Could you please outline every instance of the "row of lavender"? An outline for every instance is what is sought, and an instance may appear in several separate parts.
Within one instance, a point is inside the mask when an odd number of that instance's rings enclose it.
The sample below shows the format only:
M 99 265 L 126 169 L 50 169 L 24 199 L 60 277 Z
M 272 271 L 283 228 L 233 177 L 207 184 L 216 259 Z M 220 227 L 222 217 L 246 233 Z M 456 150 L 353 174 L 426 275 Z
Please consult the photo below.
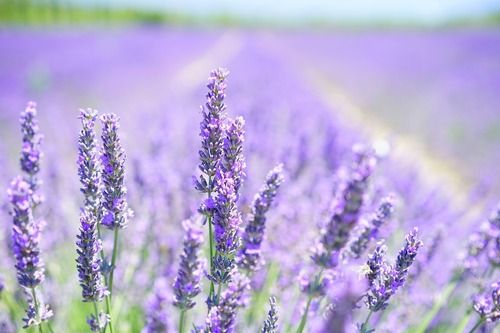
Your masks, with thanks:
M 212 73 L 201 125 L 202 147 L 199 154 L 201 175 L 195 180 L 195 188 L 207 196 L 198 209 L 201 219 L 195 216 L 183 223 L 186 232 L 179 267 L 173 288 L 172 304 L 178 308 L 179 320 L 172 322 L 173 309 L 169 305 L 170 284 L 162 281 L 172 275 L 172 265 L 167 261 L 164 272 L 152 289 L 154 296 L 145 310 L 146 321 L 144 331 L 149 332 L 165 332 L 176 327 L 181 331 L 188 330 L 187 316 L 196 304 L 196 296 L 201 292 L 200 283 L 206 271 L 208 315 L 200 320 L 203 310 L 193 312 L 194 331 L 227 332 L 245 329 L 245 320 L 236 321 L 238 311 L 249 305 L 247 322 L 250 328 L 255 311 L 265 312 L 261 306 L 255 309 L 244 300 L 255 290 L 252 300 L 257 304 L 265 286 L 269 289 L 269 277 L 273 267 L 279 270 L 274 282 L 287 291 L 277 295 L 278 299 L 289 297 L 295 281 L 285 281 L 299 268 L 301 272 L 298 283 L 304 296 L 298 295 L 295 310 L 282 307 L 284 313 L 292 313 L 291 318 L 278 325 L 276 299 L 272 298 L 268 317 L 262 325 L 262 331 L 295 330 L 302 333 L 308 325 L 311 331 L 350 331 L 369 332 L 376 328 L 384 329 L 384 314 L 390 299 L 407 281 L 412 286 L 417 284 L 430 261 L 438 252 L 440 237 L 434 237 L 422 260 L 416 263 L 417 269 L 410 270 L 422 245 L 416 229 L 408 233 L 405 243 L 392 266 L 385 258 L 386 245 L 379 242 L 367 259 L 365 253 L 381 235 L 379 231 L 390 220 L 394 207 L 393 195 L 380 199 L 389 186 L 370 191 L 370 180 L 381 156 L 371 147 L 355 146 L 349 168 L 338 167 L 331 183 L 332 207 L 319 215 L 328 214 L 329 218 L 320 227 L 318 239 L 304 237 L 304 243 L 314 244 L 312 252 L 304 250 L 293 268 L 275 266 L 285 257 L 270 255 L 267 274 L 260 277 L 256 274 L 264 264 L 261 253 L 268 211 L 283 180 L 281 166 L 271 171 L 264 186 L 249 206 L 250 210 L 244 225 L 238 204 L 241 186 L 246 175 L 243 151 L 244 134 L 242 118 L 226 119 L 224 99 L 226 71 L 218 70 Z M 118 264 L 118 238 L 131 215 L 125 198 L 124 175 L 125 156 L 118 137 L 118 118 L 113 115 L 103 115 L 102 148 L 99 155 L 94 128 L 96 112 L 82 111 L 82 128 L 79 144 L 79 173 L 85 198 L 80 220 L 81 225 L 77 243 L 79 277 L 84 301 L 94 303 L 95 313 L 87 318 L 92 331 L 112 331 L 116 312 L 112 310 L 118 302 L 113 294 L 113 276 Z M 31 103 L 22 115 L 23 145 L 21 165 L 26 176 L 13 180 L 9 192 L 14 224 L 12 241 L 19 285 L 24 289 L 28 306 L 24 320 L 26 327 L 35 326 L 40 330 L 52 330 L 50 322 L 53 312 L 44 302 L 39 287 L 45 277 L 39 246 L 43 223 L 36 219 L 33 213 L 40 203 L 38 172 L 41 153 L 35 106 Z M 490 280 L 498 265 L 499 219 L 498 212 L 476 233 L 469 244 L 466 265 L 451 277 L 450 285 L 464 284 L 477 271 Z M 498 284 L 493 284 L 491 295 L 482 293 L 472 304 L 480 316 L 473 329 L 498 320 Z M 298 163 L 286 169 L 292 180 L 298 181 L 309 172 Z M 208 230 L 208 267 L 204 268 L 201 250 L 203 243 L 202 222 Z M 105 228 L 113 230 L 110 249 L 101 246 L 101 241 L 106 241 Z M 151 190 L 137 174 L 134 185 L 145 191 Z M 364 279 L 356 279 L 357 266 L 365 261 Z M 363 302 L 368 309 L 365 319 L 359 320 L 366 312 L 358 308 Z M 311 264 L 303 259 L 311 252 Z M 305 214 L 302 207 L 292 214 Z M 307 222 L 303 228 L 315 232 Z M 121 277 L 126 280 L 127 274 L 122 268 Z M 308 182 L 298 190 L 307 191 Z M 149 209 L 148 214 L 156 214 L 156 209 Z M 175 252 L 178 244 L 169 244 Z M 299 154 L 302 163 L 308 162 Z M 292 222 L 286 228 L 297 226 Z M 148 252 L 152 248 L 139 248 Z

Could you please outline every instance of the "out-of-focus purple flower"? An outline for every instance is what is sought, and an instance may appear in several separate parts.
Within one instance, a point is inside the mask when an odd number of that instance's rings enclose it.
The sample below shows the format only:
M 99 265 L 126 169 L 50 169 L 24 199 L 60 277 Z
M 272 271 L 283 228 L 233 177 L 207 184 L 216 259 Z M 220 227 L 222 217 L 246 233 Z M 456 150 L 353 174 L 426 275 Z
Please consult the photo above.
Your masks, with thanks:
M 119 228 L 125 228 L 132 213 L 128 206 L 126 199 L 127 190 L 124 184 L 124 180 L 125 170 L 124 166 L 126 157 L 118 136 L 119 122 L 119 118 L 113 114 L 106 114 L 100 117 L 103 125 L 102 136 L 101 136 L 103 145 L 101 154 L 103 189 L 103 217 L 101 223 L 110 229 Z
M 5 288 L 5 284 L 3 279 L 1 275 L 0 278 L 0 298 L 3 291 Z
M 97 233 L 97 226 L 98 222 L 93 214 L 83 209 L 80 216 L 80 233 L 77 237 L 78 239 L 76 243 L 78 256 L 77 261 L 77 266 L 80 285 L 82 288 L 82 297 L 84 302 L 100 302 L 106 293 L 106 290 L 102 282 L 101 266 L 102 262 L 100 255 L 102 245 Z
M 473 302 L 473 307 L 475 311 L 479 314 L 482 320 L 490 322 L 497 322 L 500 318 L 500 280 L 491 285 L 491 295 L 482 294 L 475 296 Z
M 339 253 L 346 245 L 349 239 L 350 233 L 358 221 L 364 201 L 364 197 L 368 186 L 368 181 L 373 171 L 376 162 L 376 158 L 373 150 L 357 144 L 353 149 L 354 155 L 354 160 L 346 180 L 341 183 L 334 202 L 332 215 L 325 227 L 321 229 L 321 238 L 319 243 L 313 250 L 312 260 L 318 265 L 325 268 L 333 268 L 337 266 L 339 261 Z
M 151 299 L 149 300 L 145 310 L 146 318 L 146 323 L 141 333 L 168 333 L 170 330 L 170 316 L 167 309 L 170 297 L 169 287 L 165 279 L 158 279 L 155 284 L 154 289 L 154 293 Z
M 311 298 L 315 298 L 324 296 L 327 294 L 328 288 L 332 285 L 334 278 L 333 272 L 330 270 L 326 270 L 320 275 L 316 275 L 312 274 L 306 269 L 300 272 L 298 277 L 299 287 L 302 292 L 306 294 Z
M 174 290 L 173 304 L 180 309 L 183 310 L 191 309 L 196 304 L 193 299 L 200 293 L 200 282 L 203 272 L 202 261 L 198 258 L 199 254 L 200 248 L 203 243 L 203 232 L 199 226 L 193 221 L 189 220 L 185 220 L 182 224 L 185 231 L 183 250 L 180 259 L 180 265 L 176 279 L 173 286 Z
M 217 306 L 212 307 L 207 317 L 206 326 L 207 332 L 214 333 L 212 332 L 229 333 L 234 332 L 235 325 L 235 321 L 237 314 L 237 310 L 244 305 L 245 301 L 244 297 L 246 292 L 250 289 L 250 282 L 247 277 L 241 274 L 234 274 L 230 283 L 229 281 L 228 287 L 222 294 Z
M 266 319 L 264 322 L 263 327 L 261 331 L 261 333 L 276 333 L 278 329 L 278 314 L 276 306 L 276 301 L 275 297 L 270 297 L 269 301 L 270 305 L 270 308 Z
M 237 117 L 235 120 L 231 121 L 227 129 L 225 137 L 223 141 L 223 152 L 221 161 L 218 172 L 224 172 L 226 177 L 232 178 L 234 183 L 235 192 L 238 200 L 240 186 L 241 187 L 245 174 L 246 165 L 243 153 L 244 131 L 245 120 L 241 117 Z
M 271 206 L 279 188 L 284 180 L 282 168 L 281 164 L 270 171 L 266 178 L 266 182 L 255 197 L 252 205 L 252 209 L 249 221 L 242 236 L 242 246 L 237 257 L 238 266 L 249 271 L 255 271 L 262 265 L 263 261 L 261 258 L 261 244 L 263 240 L 266 226 L 266 215 Z
M 361 257 L 368 247 L 370 241 L 377 238 L 380 227 L 390 219 L 394 210 L 394 198 L 391 196 L 383 199 L 377 210 L 359 229 L 355 230 L 355 234 L 353 238 L 349 243 L 347 247 L 348 255 L 356 259 Z
M 97 110 L 88 109 L 86 110 L 80 110 L 80 119 L 82 124 L 82 128 L 80 132 L 78 143 L 78 170 L 81 186 L 80 190 L 84 196 L 84 204 L 86 209 L 90 210 L 99 221 L 100 217 L 100 207 L 102 199 L 102 195 L 100 187 L 101 183 L 100 171 L 100 165 L 99 161 L 95 130 L 95 124 L 97 117 Z
M 0 332 L 7 333 L 14 333 L 18 332 L 14 324 L 9 316 L 5 313 L 0 313 Z
M 220 68 L 211 72 L 207 85 L 208 91 L 205 105 L 202 109 L 202 114 L 203 118 L 200 127 L 200 135 L 202 139 L 202 146 L 199 152 L 200 160 L 199 168 L 203 174 L 199 179 L 195 179 L 195 185 L 196 189 L 204 193 L 210 193 L 214 191 L 214 178 L 222 155 L 224 139 L 224 124 L 226 107 L 224 103 L 226 85 L 225 81 L 228 75 L 228 71 L 224 69 Z
M 36 192 L 40 184 L 40 180 L 36 177 L 40 170 L 40 161 L 43 155 L 40 148 L 43 139 L 43 135 L 39 133 L 39 129 L 38 122 L 36 118 L 37 115 L 36 102 L 28 102 L 26 109 L 21 113 L 20 118 L 22 137 L 22 147 L 20 163 L 22 171 L 26 173 L 27 175 L 26 179 L 30 186 L 33 192 L 32 199 L 35 206 L 39 204 L 42 200 L 40 196 Z
M 44 265 L 40 255 L 39 243 L 40 241 L 41 224 L 34 221 L 32 213 L 31 200 L 32 192 L 30 184 L 20 177 L 16 177 L 11 183 L 8 193 L 9 198 L 12 208 L 13 226 L 12 231 L 12 248 L 16 262 L 17 276 L 18 281 L 21 286 L 30 289 L 39 285 L 44 279 Z
M 404 247 L 400 250 L 394 266 L 389 265 L 382 260 L 385 252 L 385 248 L 380 246 L 376 249 L 374 254 L 370 257 L 367 263 L 369 270 L 366 274 L 370 287 L 366 297 L 366 303 L 369 309 L 374 312 L 383 310 L 388 306 L 388 302 L 390 298 L 404 283 L 408 275 L 408 270 L 414 261 L 419 249 L 423 245 L 417 234 L 419 232 L 415 227 L 406 237 L 406 242 Z
M 464 265 L 466 272 L 474 272 L 481 264 L 481 258 L 484 252 L 485 253 L 491 265 L 496 266 L 500 265 L 500 205 L 491 215 L 487 222 L 481 224 L 480 229 L 470 236 L 467 246 L 467 253 Z

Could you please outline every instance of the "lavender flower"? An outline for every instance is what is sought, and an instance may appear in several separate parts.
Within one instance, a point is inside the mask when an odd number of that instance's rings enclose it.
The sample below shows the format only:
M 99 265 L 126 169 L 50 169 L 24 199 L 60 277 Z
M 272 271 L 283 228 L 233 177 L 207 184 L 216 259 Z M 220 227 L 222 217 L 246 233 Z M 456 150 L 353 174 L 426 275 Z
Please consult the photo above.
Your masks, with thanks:
M 159 279 L 155 284 L 154 290 L 154 294 L 151 300 L 148 302 L 145 313 L 146 313 L 146 322 L 145 326 L 142 331 L 142 333 L 167 333 L 170 331 L 169 326 L 170 328 L 169 316 L 167 309 L 169 297 L 169 287 L 164 279 Z
M 346 180 L 341 184 L 334 201 L 333 213 L 328 223 L 321 231 L 321 238 L 319 243 L 313 250 L 312 260 L 318 265 L 325 268 L 335 268 L 338 264 L 339 258 L 339 252 L 344 248 L 348 241 L 350 233 L 358 221 L 362 206 L 364 202 L 364 197 L 368 184 L 369 178 L 373 171 L 376 161 L 373 150 L 365 148 L 361 146 L 355 146 L 353 149 L 355 157 L 348 176 Z
M 100 175 L 100 166 L 98 158 L 98 154 L 95 130 L 95 123 L 97 116 L 97 110 L 88 109 L 86 110 L 80 110 L 80 119 L 82 124 L 82 128 L 80 132 L 78 144 L 78 172 L 80 179 L 81 187 L 80 189 L 84 196 L 84 204 L 86 208 L 91 211 L 98 220 L 100 219 L 100 207 L 102 199 L 102 195 L 100 187 L 101 180 Z
M 225 173 L 226 177 L 229 177 L 233 179 L 235 191 L 238 200 L 239 190 L 242 184 L 243 179 L 245 176 L 245 170 L 246 166 L 243 153 L 244 129 L 245 120 L 241 117 L 237 117 L 234 121 L 231 122 L 227 130 L 226 135 L 223 141 L 223 152 L 219 171 Z
M 30 184 L 20 177 L 16 177 L 11 183 L 8 193 L 9 198 L 12 208 L 13 223 L 12 234 L 12 246 L 16 262 L 17 278 L 20 285 L 25 288 L 32 289 L 39 285 L 44 279 L 44 265 L 40 255 L 39 243 L 40 239 L 41 224 L 35 221 L 32 214 L 31 199 L 33 193 Z
M 88 324 L 91 331 L 92 332 L 103 332 L 106 328 L 106 327 L 110 320 L 110 318 L 108 314 L 101 312 L 97 314 L 97 316 L 93 314 L 87 317 L 87 324 Z
M 199 152 L 201 162 L 199 168 L 203 174 L 200 178 L 195 180 L 195 188 L 202 192 L 209 194 L 215 190 L 213 181 L 218 167 L 219 161 L 222 156 L 224 140 L 223 136 L 224 132 L 224 125 L 226 107 L 224 103 L 226 85 L 225 81 L 228 74 L 227 70 L 220 68 L 211 72 L 207 86 L 209 91 L 206 96 L 206 103 L 202 110 L 203 119 L 200 125 L 200 135 L 202 139 L 202 146 Z
M 476 312 L 480 315 L 482 321 L 495 322 L 500 319 L 500 281 L 491 284 L 491 294 L 489 295 L 481 294 L 476 296 L 473 301 L 473 307 Z
M 36 106 L 36 102 L 28 102 L 26 109 L 21 113 L 20 118 L 22 137 L 22 150 L 20 162 L 21 168 L 27 175 L 26 180 L 30 185 L 33 195 L 32 199 L 35 206 L 39 204 L 42 200 L 40 196 L 35 193 L 40 184 L 40 181 L 37 177 L 40 170 L 40 161 L 43 155 L 40 149 L 40 146 L 43 139 L 43 135 L 39 133 L 39 129 L 38 122 L 36 118 L 37 114 Z
M 378 247 L 375 253 L 369 258 L 367 264 L 370 269 L 366 275 L 369 282 L 370 288 L 366 296 L 366 304 L 371 311 L 376 312 L 384 309 L 388 306 L 388 302 L 390 298 L 404 283 L 408 275 L 408 270 L 413 263 L 420 247 L 423 245 L 417 235 L 418 231 L 415 227 L 406 237 L 406 243 L 399 253 L 394 266 L 391 266 L 382 261 L 382 257 L 385 251 L 382 247 Z
M 2 293 L 5 288 L 5 284 L 3 279 L 1 275 L 0 277 L 0 298 L 2 294 Z
M 370 218 L 368 222 L 367 222 L 358 229 L 356 234 L 352 241 L 350 241 L 347 247 L 348 249 L 348 255 L 356 259 L 360 258 L 361 256 L 366 250 L 371 240 L 376 239 L 380 227 L 390 219 L 394 210 L 393 197 L 389 196 L 383 200 L 375 213 Z
M 268 315 L 264 323 L 261 333 L 276 333 L 278 328 L 278 314 L 276 306 L 276 301 L 275 297 L 270 297 L 269 301 L 270 305 L 270 309 L 268 313 Z
M 103 207 L 105 211 L 101 223 L 110 229 L 121 228 L 125 228 L 131 214 L 126 199 L 127 190 L 124 184 L 124 177 L 125 171 L 124 166 L 126 157 L 118 137 L 119 121 L 118 117 L 113 114 L 106 114 L 100 117 L 103 125 L 102 137 L 103 147 L 101 155 L 101 161 L 103 166 L 102 177 L 104 185 L 103 194 Z
M 200 292 L 200 280 L 203 272 L 202 263 L 198 257 L 200 248 L 203 243 L 203 232 L 192 220 L 185 220 L 182 224 L 185 230 L 184 243 L 184 248 L 181 257 L 179 270 L 174 285 L 174 293 L 173 304 L 180 309 L 183 310 L 191 309 L 196 304 L 193 300 Z
M 237 310 L 244 305 L 244 295 L 246 291 L 250 289 L 250 286 L 248 278 L 241 274 L 234 274 L 231 281 L 228 285 L 228 288 L 225 290 L 220 299 L 217 306 L 212 307 L 207 318 L 206 327 L 207 327 L 206 332 L 215 333 L 229 333 L 234 332 L 236 315 L 237 315 Z
M 254 199 L 250 219 L 242 236 L 242 246 L 239 252 L 237 260 L 239 267 L 243 268 L 249 271 L 255 271 L 264 262 L 261 258 L 261 244 L 263 240 L 266 223 L 266 215 L 271 206 L 279 188 L 284 180 L 282 169 L 282 165 L 280 164 L 270 171 L 266 178 L 266 182 Z
M 84 302 L 100 302 L 106 293 L 106 290 L 102 283 L 101 267 L 102 261 L 100 255 L 102 245 L 97 233 L 97 221 L 95 216 L 90 212 L 83 210 L 80 216 L 80 233 L 77 237 L 77 251 L 78 255 L 77 262 L 77 266 L 80 283 L 82 290 L 82 297 Z

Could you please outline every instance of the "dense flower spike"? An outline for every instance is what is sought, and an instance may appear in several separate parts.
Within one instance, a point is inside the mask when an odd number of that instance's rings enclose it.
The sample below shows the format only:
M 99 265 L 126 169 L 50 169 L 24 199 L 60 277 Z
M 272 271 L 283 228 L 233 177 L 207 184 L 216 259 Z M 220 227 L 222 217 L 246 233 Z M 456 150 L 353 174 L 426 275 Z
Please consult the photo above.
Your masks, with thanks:
M 103 125 L 102 138 L 103 147 L 101 154 L 101 160 L 103 168 L 102 173 L 103 187 L 103 205 L 104 211 L 103 213 L 102 224 L 111 229 L 118 228 L 125 228 L 131 213 L 126 200 L 126 196 L 127 190 L 124 184 L 124 178 L 125 170 L 124 166 L 126 157 L 118 136 L 119 120 L 117 116 L 113 114 L 106 114 L 100 117 Z
M 201 162 L 199 168 L 204 175 L 200 176 L 199 180 L 195 180 L 195 187 L 200 191 L 206 193 L 210 193 L 214 191 L 214 178 L 222 155 L 224 140 L 224 129 L 225 111 L 226 107 L 224 103 L 226 85 L 225 81 L 228 75 L 228 71 L 224 69 L 220 68 L 211 72 L 207 86 L 209 90 L 206 96 L 206 102 L 202 110 L 203 119 L 200 125 L 200 135 L 202 139 L 202 146 L 199 152 Z
M 356 231 L 352 241 L 350 241 L 347 247 L 348 255 L 349 255 L 356 259 L 360 258 L 361 256 L 367 249 L 370 241 L 377 238 L 380 227 L 390 219 L 394 210 L 394 200 L 392 196 L 383 199 L 376 212 Z
M 478 313 L 483 321 L 494 322 L 500 320 L 500 280 L 491 285 L 491 295 L 484 294 L 478 295 L 474 298 L 473 302 L 473 306 L 474 310 Z
M 255 196 L 252 206 L 252 211 L 248 223 L 242 236 L 242 246 L 237 257 L 238 266 L 249 271 L 255 271 L 262 264 L 261 253 L 261 244 L 263 240 L 266 224 L 266 215 L 271 206 L 279 188 L 284 180 L 282 165 L 280 164 L 270 171 L 267 176 L 265 185 L 260 189 L 259 193 Z
M 160 279 L 155 283 L 154 290 L 154 294 L 148 303 L 145 311 L 146 315 L 146 322 L 145 326 L 142 331 L 142 333 L 166 333 L 170 332 L 169 326 L 170 327 L 169 316 L 167 308 L 169 301 L 169 297 L 170 295 L 168 285 L 164 279 Z
M 320 242 L 313 250 L 313 259 L 316 264 L 325 268 L 333 268 L 337 266 L 339 261 L 339 251 L 343 249 L 348 241 L 350 233 L 358 221 L 362 206 L 363 206 L 365 193 L 367 189 L 369 178 L 373 171 L 376 161 L 374 151 L 360 145 L 356 145 L 353 149 L 354 155 L 354 160 L 346 180 L 341 184 L 334 201 L 333 213 L 328 223 L 321 231 L 321 238 Z
M 276 333 L 278 328 L 278 314 L 276 306 L 276 301 L 275 297 L 270 297 L 269 301 L 270 305 L 270 309 L 268 313 L 268 315 L 264 323 L 261 333 Z
M 223 141 L 223 152 L 219 172 L 224 172 L 226 177 L 232 178 L 234 183 L 235 192 L 238 199 L 239 192 L 243 179 L 245 176 L 245 170 L 246 166 L 243 153 L 244 131 L 244 119 L 241 117 L 237 117 L 233 122 L 232 120 L 227 130 L 226 135 Z
M 200 248 L 203 243 L 203 232 L 199 226 L 193 221 L 189 220 L 185 220 L 182 224 L 185 231 L 183 250 L 180 260 L 180 265 L 174 285 L 174 293 L 173 304 L 180 309 L 183 310 L 191 309 L 196 304 L 193 299 L 200 293 L 200 281 L 203 274 L 203 268 L 202 263 L 198 256 L 199 256 Z
M 237 315 L 237 310 L 244 305 L 244 298 L 245 294 L 250 287 L 250 283 L 247 277 L 241 274 L 234 274 L 230 283 L 228 284 L 228 288 L 225 290 L 220 299 L 217 306 L 212 307 L 207 318 L 207 332 L 214 333 L 229 333 L 234 332 L 236 315 Z
M 408 275 L 408 270 L 413 263 L 422 243 L 417 234 L 417 230 L 415 227 L 406 237 L 406 243 L 399 253 L 394 266 L 389 265 L 383 262 L 382 258 L 385 251 L 382 247 L 378 247 L 375 253 L 370 258 L 367 263 L 370 270 L 365 274 L 369 282 L 370 288 L 366 296 L 366 303 L 369 309 L 374 312 L 383 310 L 388 306 L 388 302 L 391 296 L 403 285 Z
M 100 302 L 105 295 L 106 290 L 102 282 L 101 267 L 102 261 L 100 255 L 102 245 L 97 233 L 97 226 L 98 222 L 94 214 L 83 209 L 80 216 L 80 233 L 77 237 L 77 254 L 78 252 L 77 265 L 78 273 L 80 284 L 82 288 L 82 298 L 84 302 Z
M 44 279 L 44 265 L 40 255 L 39 243 L 40 239 L 41 224 L 34 221 L 32 213 L 31 200 L 32 192 L 30 184 L 25 181 L 20 177 L 16 177 L 11 183 L 8 193 L 9 198 L 12 208 L 13 226 L 12 231 L 12 247 L 16 263 L 17 275 L 18 281 L 21 286 L 29 289 L 38 286 Z
M 485 253 L 491 265 L 496 266 L 500 265 L 500 204 L 497 209 L 492 213 L 489 219 L 485 223 L 481 224 L 479 231 L 476 232 L 470 236 L 467 246 L 467 253 L 464 266 L 467 272 L 474 272 L 480 265 L 482 255 Z
M 97 110 L 88 109 L 86 110 L 80 110 L 80 119 L 82 124 L 82 128 L 80 132 L 78 143 L 78 173 L 81 185 L 80 189 L 84 196 L 84 206 L 98 219 L 100 219 L 100 207 L 102 199 L 102 195 L 100 187 L 101 183 L 100 173 L 101 173 L 96 139 L 95 124 L 97 117 Z
M 25 110 L 21 113 L 20 120 L 22 136 L 22 147 L 20 163 L 22 171 L 26 173 L 26 179 L 30 186 L 33 193 L 33 197 L 32 199 L 35 205 L 39 204 L 41 202 L 41 198 L 36 192 L 40 184 L 40 181 L 37 176 L 40 170 L 40 161 L 43 155 L 40 149 L 40 146 L 43 139 L 43 135 L 39 133 L 39 129 L 38 122 L 36 118 L 37 115 L 36 102 L 29 102 Z

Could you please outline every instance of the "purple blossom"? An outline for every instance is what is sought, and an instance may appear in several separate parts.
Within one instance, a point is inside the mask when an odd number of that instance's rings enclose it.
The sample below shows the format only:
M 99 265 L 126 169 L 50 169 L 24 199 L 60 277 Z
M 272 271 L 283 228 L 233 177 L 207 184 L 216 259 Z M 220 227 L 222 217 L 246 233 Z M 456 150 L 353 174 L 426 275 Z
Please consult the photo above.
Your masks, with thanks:
M 250 289 L 250 283 L 247 277 L 241 274 L 234 274 L 231 281 L 228 285 L 228 287 L 222 294 L 217 306 L 212 307 L 207 317 L 206 326 L 206 332 L 215 333 L 215 332 L 222 333 L 229 333 L 234 332 L 236 322 L 237 310 L 244 305 L 245 301 L 244 297 L 246 292 Z
M 22 146 L 20 163 L 22 171 L 26 173 L 26 179 L 30 186 L 33 193 L 33 201 L 35 205 L 39 204 L 42 198 L 35 193 L 40 185 L 40 181 L 37 176 L 40 170 L 40 161 L 43 155 L 40 148 L 43 139 L 43 135 L 39 133 L 39 129 L 38 122 L 36 118 L 37 115 L 36 102 L 28 102 L 26 109 L 21 113 L 20 118 L 22 137 Z
M 252 209 L 250 217 L 242 237 L 242 246 L 238 255 L 238 266 L 244 268 L 250 271 L 255 271 L 264 262 L 261 258 L 261 244 L 263 240 L 266 224 L 266 215 L 271 206 L 279 188 L 284 180 L 282 168 L 281 164 L 270 171 L 266 178 L 266 182 L 255 197 L 252 205 Z
M 384 224 L 391 218 L 394 208 L 394 200 L 392 196 L 383 199 L 377 210 L 365 223 L 355 230 L 355 234 L 353 238 L 349 243 L 347 247 L 348 255 L 356 259 L 361 257 L 368 247 L 370 241 L 377 238 L 380 227 Z
M 232 121 L 227 129 L 225 137 L 223 141 L 223 152 L 219 167 L 220 167 L 219 172 L 223 172 L 225 176 L 233 179 L 235 191 L 238 198 L 240 188 L 244 177 L 245 177 L 245 170 L 246 166 L 243 153 L 244 131 L 245 120 L 241 117 L 237 117 L 234 121 Z
M 91 211 L 98 220 L 100 219 L 100 207 L 102 199 L 100 172 L 101 174 L 95 131 L 95 124 L 97 117 L 97 110 L 88 109 L 86 110 L 80 110 L 80 119 L 82 124 L 82 128 L 80 132 L 78 143 L 78 170 L 81 186 L 80 190 L 84 196 L 84 206 Z
M 270 305 L 270 309 L 269 309 L 267 317 L 265 321 L 262 329 L 260 333 L 276 333 L 278 329 L 278 314 L 276 306 L 276 298 L 274 297 L 270 297 L 269 301 Z
M 78 256 L 77 261 L 77 266 L 80 285 L 82 288 L 82 297 L 84 302 L 100 302 L 106 294 L 106 290 L 102 280 L 101 267 L 102 261 L 100 255 L 102 247 L 100 239 L 98 238 L 97 227 L 98 222 L 95 215 L 91 212 L 82 209 L 80 217 L 80 233 L 77 237 L 78 239 L 76 243 Z
M 156 281 L 154 288 L 154 293 L 147 305 L 145 310 L 146 316 L 146 324 L 141 333 L 168 333 L 170 330 L 170 318 L 167 307 L 168 307 L 170 297 L 169 286 L 165 279 L 160 279 Z
M 366 274 L 369 284 L 369 290 L 366 296 L 366 303 L 369 309 L 374 312 L 383 310 L 388 306 L 388 302 L 390 298 L 404 283 L 408 275 L 408 270 L 413 263 L 420 247 L 423 245 L 417 234 L 419 232 L 415 227 L 406 237 L 406 241 L 405 245 L 399 252 L 394 267 L 382 260 L 385 253 L 385 247 L 381 246 L 377 247 L 373 255 L 369 259 L 367 263 L 368 269 Z
M 39 243 L 42 224 L 35 221 L 32 213 L 31 200 L 33 193 L 30 184 L 20 177 L 16 177 L 11 183 L 8 193 L 9 198 L 12 208 L 13 226 L 12 231 L 12 248 L 16 262 L 17 276 L 18 281 L 21 286 L 29 289 L 34 288 L 40 284 L 44 279 L 44 265 L 40 255 Z
M 491 284 L 491 295 L 481 294 L 474 297 L 473 303 L 473 307 L 475 311 L 479 314 L 482 320 L 490 322 L 497 322 L 500 318 L 500 281 Z
M 201 246 L 203 243 L 203 232 L 196 223 L 190 220 L 185 220 L 182 224 L 185 231 L 183 250 L 180 259 L 180 264 L 177 276 L 174 283 L 174 290 L 173 305 L 182 310 L 187 310 L 192 308 L 196 304 L 193 299 L 200 293 L 200 281 L 203 274 L 202 261 L 198 258 Z
M 102 135 L 101 136 L 103 144 L 101 155 L 103 188 L 103 218 L 101 223 L 110 229 L 119 228 L 125 228 L 132 213 L 128 206 L 126 199 L 127 190 L 124 184 L 125 168 L 124 166 L 126 157 L 118 136 L 119 120 L 117 116 L 113 114 L 106 114 L 100 117 L 103 125 Z
M 313 251 L 312 259 L 318 265 L 325 268 L 333 268 L 337 266 L 339 262 L 339 253 L 346 245 L 349 239 L 350 233 L 358 221 L 364 201 L 365 193 L 368 186 L 368 181 L 376 163 L 376 159 L 373 150 L 357 145 L 353 147 L 354 159 L 346 180 L 341 183 L 336 195 L 333 206 L 333 212 L 330 219 L 324 228 L 321 229 L 321 236 L 320 241 Z

